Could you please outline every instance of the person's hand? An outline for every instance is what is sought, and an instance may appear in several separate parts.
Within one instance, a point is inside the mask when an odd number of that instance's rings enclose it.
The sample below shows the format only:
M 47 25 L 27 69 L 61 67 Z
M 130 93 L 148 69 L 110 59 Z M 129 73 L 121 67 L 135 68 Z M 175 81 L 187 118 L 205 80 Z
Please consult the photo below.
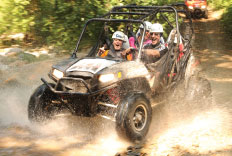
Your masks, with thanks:
M 127 54 L 131 52 L 132 48 L 133 47 L 129 47 L 129 48 L 121 52 L 121 55 L 125 56 Z
M 100 56 L 105 52 L 105 48 L 103 47 L 101 48 L 99 48 L 98 55 L 99 56 Z

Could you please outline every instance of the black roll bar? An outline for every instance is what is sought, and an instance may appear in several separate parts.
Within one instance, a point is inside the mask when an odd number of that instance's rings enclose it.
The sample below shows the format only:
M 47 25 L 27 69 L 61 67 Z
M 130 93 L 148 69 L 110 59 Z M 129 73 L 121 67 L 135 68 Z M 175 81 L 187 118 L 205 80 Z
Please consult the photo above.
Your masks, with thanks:
M 185 6 L 183 7 L 188 8 L 182 3 L 178 3 L 180 4 L 175 4 L 164 6 L 140 6 L 134 5 L 120 6 L 116 6 L 111 9 L 108 13 L 102 16 L 99 17 L 101 18 L 95 18 L 87 20 L 81 33 L 77 43 L 76 46 L 76 47 L 72 55 L 72 57 L 76 57 L 76 54 L 81 40 L 88 24 L 93 21 L 113 22 L 121 22 L 136 23 L 140 23 L 144 25 L 144 29 L 142 37 L 141 43 L 143 43 L 145 32 L 145 25 L 147 24 L 143 23 L 143 21 L 144 19 L 150 16 L 155 15 L 159 12 L 173 12 L 175 13 L 175 17 L 177 34 L 177 42 L 181 41 L 180 40 L 180 36 L 178 20 L 178 13 L 182 12 L 185 13 L 187 12 L 183 10 L 177 10 L 173 7 L 178 6 Z M 139 20 L 137 19 L 110 19 L 111 14 L 112 15 L 144 15 Z M 141 52 L 142 46 L 140 45 L 139 49 L 139 53 L 138 58 L 142 57 L 141 56 Z M 125 12 L 119 11 L 123 9 L 129 9 L 126 11 L 130 11 L 132 10 L 134 12 Z M 173 27 L 170 23 L 169 21 L 163 17 L 166 21 L 167 20 L 168 24 Z M 141 11 L 140 12 L 136 12 L 136 10 L 137 8 L 137 11 Z M 191 23 L 191 18 L 190 21 Z

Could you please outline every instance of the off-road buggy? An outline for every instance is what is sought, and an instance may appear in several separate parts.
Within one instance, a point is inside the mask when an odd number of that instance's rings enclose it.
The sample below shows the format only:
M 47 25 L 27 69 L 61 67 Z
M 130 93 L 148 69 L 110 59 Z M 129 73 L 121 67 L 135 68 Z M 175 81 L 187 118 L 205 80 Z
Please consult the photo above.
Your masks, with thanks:
M 192 17 L 195 18 L 200 18 L 204 17 L 204 18 L 208 19 L 208 15 L 207 0 L 185 0 L 185 3 L 188 8 L 190 12 Z
M 92 117 L 98 115 L 116 122 L 116 129 L 119 135 L 124 136 L 132 141 L 140 140 L 144 139 L 149 129 L 152 118 L 152 108 L 156 109 L 156 106 L 166 99 L 168 94 L 173 92 L 178 84 L 186 83 L 190 76 L 191 65 L 190 61 L 191 53 L 191 40 L 193 32 L 191 18 L 187 18 L 188 14 L 184 8 L 183 5 L 161 6 L 144 6 L 131 5 L 127 6 L 116 6 L 108 13 L 98 18 L 94 18 L 87 21 L 84 27 L 71 58 L 53 66 L 48 76 L 53 80 L 52 84 L 41 78 L 44 84 L 38 87 L 31 96 L 28 107 L 28 116 L 31 121 L 40 122 L 52 118 L 56 115 L 68 110 L 74 115 Z M 158 22 L 164 26 L 165 33 L 163 38 L 168 38 L 166 45 L 169 50 L 158 62 L 147 64 L 142 58 L 142 45 L 133 53 L 137 57 L 131 61 L 124 59 L 115 59 L 108 57 L 102 58 L 97 56 L 98 49 L 104 44 L 110 44 L 112 33 L 119 29 L 129 36 L 134 36 L 141 24 L 144 24 L 144 29 L 141 42 L 143 43 L 145 32 L 145 21 Z M 152 66 L 159 70 L 159 80 L 156 73 L 149 68 Z M 200 94 L 201 90 L 190 93 L 194 97 L 195 92 Z M 151 91 L 154 86 L 156 86 L 155 92 Z M 188 88 L 187 84 L 183 89 Z

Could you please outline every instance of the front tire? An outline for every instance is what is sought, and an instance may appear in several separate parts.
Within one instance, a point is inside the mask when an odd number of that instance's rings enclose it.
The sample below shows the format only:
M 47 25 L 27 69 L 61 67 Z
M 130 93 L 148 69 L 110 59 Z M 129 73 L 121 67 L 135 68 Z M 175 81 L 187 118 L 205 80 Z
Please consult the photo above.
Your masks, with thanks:
M 56 99 L 55 98 L 55 94 L 46 86 L 48 85 L 43 84 L 37 88 L 31 96 L 29 101 L 28 110 L 28 117 L 30 121 L 35 122 L 39 122 L 44 121 L 52 117 L 53 114 L 54 116 L 55 109 L 56 108 L 52 106 L 52 100 Z M 53 84 L 49 84 L 53 86 L 55 85 Z
M 116 123 L 116 129 L 119 135 L 133 142 L 138 141 L 140 141 L 144 139 L 149 129 L 152 117 L 152 110 L 149 102 L 146 97 L 142 94 L 136 93 L 126 96 L 124 99 L 119 105 L 118 110 L 117 108 Z
M 203 14 L 201 10 L 199 9 L 195 9 L 193 13 L 196 19 L 199 19 L 203 17 Z

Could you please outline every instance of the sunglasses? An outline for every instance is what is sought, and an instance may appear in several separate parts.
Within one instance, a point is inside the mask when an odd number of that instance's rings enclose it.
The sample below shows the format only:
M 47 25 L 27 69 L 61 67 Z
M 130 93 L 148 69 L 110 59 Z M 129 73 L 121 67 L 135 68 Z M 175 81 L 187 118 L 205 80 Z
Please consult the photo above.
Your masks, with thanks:
M 160 33 L 150 33 L 151 36 L 155 35 L 156 36 L 160 36 Z

